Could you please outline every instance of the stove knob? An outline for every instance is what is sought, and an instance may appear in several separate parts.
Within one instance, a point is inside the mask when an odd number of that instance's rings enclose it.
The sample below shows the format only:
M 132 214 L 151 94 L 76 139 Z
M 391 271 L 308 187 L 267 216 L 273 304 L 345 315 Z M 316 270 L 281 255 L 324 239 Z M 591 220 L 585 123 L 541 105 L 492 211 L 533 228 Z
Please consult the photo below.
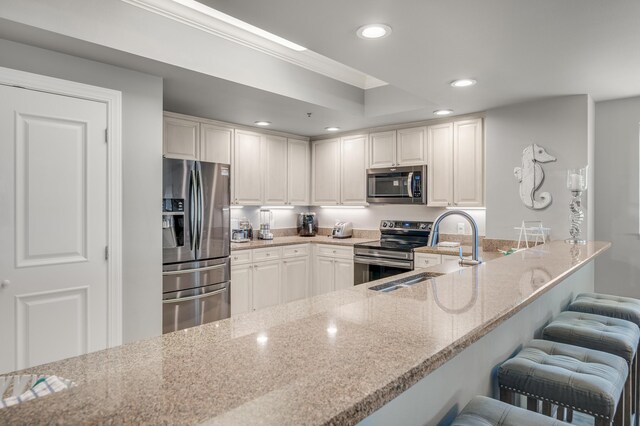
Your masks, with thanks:
M 395 225 L 394 222 L 389 222 L 389 228 L 394 228 Z
M 385 228 L 388 226 L 387 222 L 385 221 L 382 222 L 382 227 Z
M 419 225 L 420 229 L 426 229 L 427 225 L 424 223 L 422 223 Z

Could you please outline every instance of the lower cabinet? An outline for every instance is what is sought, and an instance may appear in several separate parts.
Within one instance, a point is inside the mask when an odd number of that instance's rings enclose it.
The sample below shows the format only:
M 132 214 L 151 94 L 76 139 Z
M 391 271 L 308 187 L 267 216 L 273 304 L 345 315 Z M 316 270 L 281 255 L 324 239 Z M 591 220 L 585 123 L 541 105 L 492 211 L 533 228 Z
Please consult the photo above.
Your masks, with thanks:
M 314 258 L 314 278 L 313 295 L 318 295 L 337 290 L 353 287 L 354 283 L 353 248 L 345 246 L 316 245 L 316 255 Z
M 262 249 L 244 250 L 232 253 L 231 258 L 231 316 L 260 309 L 308 297 L 310 293 L 309 243 L 299 245 Z
M 416 253 L 414 260 L 414 269 L 423 269 L 442 264 L 453 264 L 458 265 L 459 261 L 459 256 L 453 255 L 443 255 L 431 253 Z M 466 256 L 465 258 L 470 258 L 470 256 Z
M 261 309 L 279 304 L 281 299 L 281 260 L 271 260 L 273 261 L 258 262 L 253 264 L 253 292 L 252 296 L 253 302 L 253 310 Z

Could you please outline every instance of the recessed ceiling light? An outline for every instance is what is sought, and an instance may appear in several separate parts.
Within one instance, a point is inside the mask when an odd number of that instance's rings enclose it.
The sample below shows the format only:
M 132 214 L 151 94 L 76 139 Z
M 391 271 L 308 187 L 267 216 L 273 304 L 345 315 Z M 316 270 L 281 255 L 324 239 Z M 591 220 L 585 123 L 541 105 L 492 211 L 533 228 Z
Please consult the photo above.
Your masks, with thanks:
M 466 87 L 476 85 L 477 81 L 473 79 L 459 79 L 451 82 L 450 85 L 453 87 Z
M 272 123 L 268 121 L 255 121 L 254 125 L 255 124 L 259 126 L 268 126 Z
M 438 109 L 440 110 L 436 110 L 433 112 L 435 115 L 442 116 L 448 115 L 452 113 L 454 111 L 450 109 Z
M 332 127 L 326 127 L 325 130 L 330 131 L 337 131 L 341 129 L 339 127 L 335 127 L 331 126 Z
M 392 30 L 390 26 L 383 24 L 369 24 L 361 27 L 357 30 L 357 34 L 360 38 L 367 39 L 377 39 L 385 37 L 389 35 Z

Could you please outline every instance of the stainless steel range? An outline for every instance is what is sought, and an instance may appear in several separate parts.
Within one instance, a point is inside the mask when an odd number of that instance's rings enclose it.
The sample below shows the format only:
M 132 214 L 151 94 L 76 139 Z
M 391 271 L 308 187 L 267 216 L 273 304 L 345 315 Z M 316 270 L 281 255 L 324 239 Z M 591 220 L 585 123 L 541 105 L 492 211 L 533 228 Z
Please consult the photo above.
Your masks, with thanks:
M 354 245 L 354 285 L 360 284 L 388 277 L 413 270 L 414 266 L 414 248 L 427 246 L 432 227 L 434 222 L 412 221 L 382 220 L 380 226 L 381 240 Z

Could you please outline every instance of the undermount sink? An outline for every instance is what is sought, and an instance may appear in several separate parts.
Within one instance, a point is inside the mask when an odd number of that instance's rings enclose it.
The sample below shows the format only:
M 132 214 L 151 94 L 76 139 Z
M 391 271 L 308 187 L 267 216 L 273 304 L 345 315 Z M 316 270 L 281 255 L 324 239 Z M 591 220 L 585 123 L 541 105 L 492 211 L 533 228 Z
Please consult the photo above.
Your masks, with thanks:
M 409 278 L 403 280 L 386 283 L 370 287 L 369 290 L 377 291 L 382 292 L 391 292 L 398 289 L 403 288 L 409 287 L 416 284 L 445 274 L 442 273 L 426 272 L 418 276 Z

